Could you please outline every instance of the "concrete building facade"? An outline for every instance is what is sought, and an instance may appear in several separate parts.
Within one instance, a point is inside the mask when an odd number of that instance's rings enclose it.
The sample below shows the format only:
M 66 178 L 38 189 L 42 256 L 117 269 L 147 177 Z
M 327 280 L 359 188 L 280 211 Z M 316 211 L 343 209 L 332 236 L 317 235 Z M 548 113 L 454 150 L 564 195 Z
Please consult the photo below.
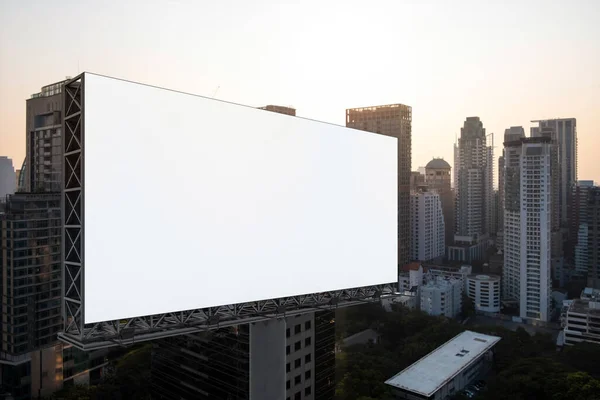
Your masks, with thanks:
M 5 156 L 0 156 L 0 202 L 4 202 L 6 200 L 6 196 L 14 193 L 16 189 L 16 183 L 15 179 L 16 175 L 12 160 Z
M 461 312 L 462 304 L 463 283 L 459 280 L 454 278 L 446 278 L 438 276 L 430 280 L 420 288 L 420 309 L 430 315 L 442 315 L 450 318 L 454 318 Z
M 568 198 L 572 188 L 576 183 L 578 178 L 577 149 L 578 142 L 577 139 L 576 118 L 560 118 L 555 119 L 531 121 L 538 123 L 540 131 L 545 127 L 554 133 L 557 146 L 557 155 L 559 168 L 557 177 L 558 185 L 558 190 L 557 194 L 558 198 L 559 219 L 561 227 L 568 227 Z
M 580 299 L 569 301 L 563 316 L 562 321 L 564 336 L 564 345 L 573 345 L 582 342 L 588 342 L 600 345 L 600 290 L 592 288 L 586 288 L 582 293 Z
M 520 170 L 520 164 L 522 148 L 519 145 L 521 139 L 525 138 L 525 133 L 523 127 L 512 127 L 505 130 L 503 154 L 504 159 L 503 180 L 503 242 L 504 246 L 503 250 L 504 254 L 503 279 L 503 298 L 517 301 L 520 297 L 521 242 L 520 237 L 521 230 L 520 225 L 520 193 L 521 189 L 520 182 L 521 177 Z M 506 146 L 507 143 L 515 143 L 515 146 Z
M 25 180 L 25 192 L 59 192 L 62 188 L 62 108 L 62 91 L 65 80 L 50 85 L 44 86 L 39 93 L 34 94 L 26 102 L 26 154 L 27 166 Z
M 465 257 L 470 256 L 481 257 L 485 254 L 479 251 L 473 252 L 467 248 L 474 247 L 480 247 L 487 248 L 493 216 L 492 208 L 493 186 L 493 153 L 492 148 L 487 146 L 486 132 L 479 117 L 468 117 L 464 123 L 458 143 L 458 170 L 456 175 L 458 180 L 456 199 L 455 219 L 456 223 L 455 232 L 454 249 L 449 249 L 449 258 L 452 260 L 470 262 L 474 259 L 458 259 L 453 257 Z M 461 252 L 459 248 L 466 249 Z
M 570 219 L 571 223 L 569 243 L 577 277 L 587 277 L 588 283 L 588 287 L 600 289 L 600 186 L 596 186 L 592 181 L 579 181 L 577 185 L 573 187 L 570 202 Z
M 443 257 L 445 252 L 445 226 L 440 195 L 436 192 L 432 192 L 424 188 L 411 193 L 411 259 L 417 261 L 427 261 Z
M 440 158 L 434 158 L 425 166 L 425 180 L 429 190 L 437 192 L 440 197 L 442 207 L 442 211 L 445 227 L 445 245 L 452 243 L 454 232 L 454 202 L 451 184 L 452 175 L 451 174 L 451 166 L 444 160 Z
M 504 292 L 505 298 L 519 301 L 521 317 L 546 321 L 550 320 L 552 287 L 551 264 L 552 198 L 552 177 L 551 179 L 553 143 L 549 137 L 522 138 L 513 140 L 504 142 L 506 159 L 505 194 L 505 235 L 503 280 L 505 288 Z
M 500 303 L 501 291 L 500 284 L 501 280 L 500 276 L 494 275 L 475 274 L 469 276 L 467 279 L 467 296 L 474 302 L 476 311 L 495 313 L 500 313 Z
M 399 265 L 407 264 L 410 260 L 410 188 L 411 166 L 411 149 L 412 107 L 400 104 L 348 109 L 346 111 L 346 127 L 378 133 L 398 138 L 398 234 L 399 256 Z

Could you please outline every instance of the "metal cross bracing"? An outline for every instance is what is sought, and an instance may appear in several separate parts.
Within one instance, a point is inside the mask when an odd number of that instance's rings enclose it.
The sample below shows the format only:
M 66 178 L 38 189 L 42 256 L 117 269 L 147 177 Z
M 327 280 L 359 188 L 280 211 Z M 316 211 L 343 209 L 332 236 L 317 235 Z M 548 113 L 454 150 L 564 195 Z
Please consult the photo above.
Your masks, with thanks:
M 397 283 L 373 286 L 267 300 L 169 313 L 89 324 L 84 325 L 81 331 L 77 323 L 65 321 L 65 331 L 59 334 L 60 339 L 80 349 L 88 351 L 114 346 L 125 345 L 172 336 L 222 328 L 229 326 L 263 321 L 275 318 L 282 318 L 322 310 L 333 310 L 338 308 L 379 301 L 383 298 L 395 296 Z
M 85 268 L 84 241 L 85 237 L 84 222 L 84 209 L 85 109 L 84 99 L 85 87 L 85 73 L 65 82 L 63 94 L 64 109 L 63 128 L 63 173 L 62 214 L 63 228 L 62 232 L 63 298 L 62 304 L 63 330 L 58 336 L 60 340 L 86 351 L 201 331 L 291 316 L 325 309 L 329 310 L 363 303 L 380 301 L 381 297 L 394 297 L 397 292 L 397 283 L 393 283 L 304 295 L 161 314 L 88 324 L 84 323 L 84 278 Z

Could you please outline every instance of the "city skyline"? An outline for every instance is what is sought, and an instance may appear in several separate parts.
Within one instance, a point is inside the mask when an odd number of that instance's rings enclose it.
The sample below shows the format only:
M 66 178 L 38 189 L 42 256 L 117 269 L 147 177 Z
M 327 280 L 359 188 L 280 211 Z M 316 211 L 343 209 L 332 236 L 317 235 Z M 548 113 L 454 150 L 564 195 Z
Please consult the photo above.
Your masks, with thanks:
M 318 8 L 262 2 L 254 5 L 236 4 L 237 13 L 232 15 L 226 5 L 203 7 L 172 1 L 166 14 L 163 7 L 132 2 L 124 5 L 83 6 L 63 1 L 63 7 L 40 2 L 32 9 L 19 9 L 18 2 L 4 2 L 0 20 L 0 150 L 14 161 L 15 170 L 20 168 L 25 154 L 25 99 L 45 85 L 87 71 L 149 83 L 252 106 L 274 104 L 294 106 L 299 116 L 344 125 L 345 108 L 400 103 L 413 107 L 412 171 L 436 156 L 452 162 L 452 146 L 465 117 L 480 116 L 488 133 L 495 133 L 495 159 L 500 153 L 502 132 L 509 126 L 533 127 L 532 119 L 578 118 L 579 178 L 600 181 L 600 165 L 593 162 L 598 140 L 595 135 L 600 122 L 598 92 L 600 80 L 593 72 L 600 69 L 600 56 L 594 38 L 600 37 L 600 28 L 592 23 L 600 16 L 600 7 L 593 1 L 580 1 L 573 5 L 533 2 L 508 8 L 498 5 L 428 3 L 417 5 L 383 2 L 376 7 L 345 3 L 344 8 L 335 3 L 319 4 Z M 69 37 L 68 46 L 47 46 L 39 37 Z M 60 19 L 78 20 L 77 24 L 59 24 Z M 402 25 L 395 22 L 400 16 L 409 14 Z M 33 27 L 25 22 L 33 19 L 41 22 Z M 100 29 L 98 22 L 112 29 Z

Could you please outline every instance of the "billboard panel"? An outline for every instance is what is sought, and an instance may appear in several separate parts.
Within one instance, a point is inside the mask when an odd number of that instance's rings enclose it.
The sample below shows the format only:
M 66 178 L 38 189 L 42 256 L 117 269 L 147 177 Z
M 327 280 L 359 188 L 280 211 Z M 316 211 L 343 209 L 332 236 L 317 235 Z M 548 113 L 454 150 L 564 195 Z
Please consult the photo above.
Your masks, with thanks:
M 397 139 L 183 93 L 86 73 L 84 91 L 84 323 L 105 321 L 387 283 L 397 281 Z

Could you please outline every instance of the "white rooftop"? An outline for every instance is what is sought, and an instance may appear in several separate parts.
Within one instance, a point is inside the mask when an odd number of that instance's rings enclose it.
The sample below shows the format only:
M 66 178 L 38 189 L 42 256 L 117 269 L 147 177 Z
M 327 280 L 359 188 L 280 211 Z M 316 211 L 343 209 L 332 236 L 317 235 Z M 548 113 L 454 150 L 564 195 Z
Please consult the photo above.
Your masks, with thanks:
M 499 341 L 500 337 L 492 336 L 470 331 L 465 331 L 455 337 L 388 380 L 384 383 L 389 385 L 429 397 L 442 387 L 448 380 L 458 374 L 477 358 L 489 350 Z

